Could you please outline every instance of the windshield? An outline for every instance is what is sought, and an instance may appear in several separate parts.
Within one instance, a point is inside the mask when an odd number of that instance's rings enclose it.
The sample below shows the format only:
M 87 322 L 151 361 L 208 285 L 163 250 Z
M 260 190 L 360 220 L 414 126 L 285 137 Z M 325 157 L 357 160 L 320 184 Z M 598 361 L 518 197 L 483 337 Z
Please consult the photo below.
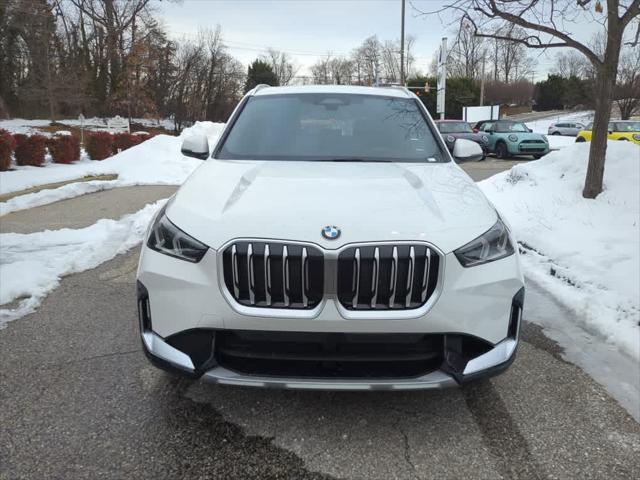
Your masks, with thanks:
M 438 128 L 441 133 L 473 133 L 473 131 L 469 124 L 465 122 L 438 122 Z
M 300 94 L 267 95 L 250 97 L 232 127 L 215 157 L 221 159 L 288 160 L 309 161 L 362 161 L 437 162 L 448 161 L 448 157 L 442 153 L 434 135 L 415 100 L 367 95 L 324 93 L 304 93 Z
M 494 131 L 502 133 L 513 132 L 527 132 L 529 131 L 525 124 L 520 122 L 496 122 L 495 124 Z
M 636 132 L 640 131 L 640 122 L 630 121 L 628 122 L 616 122 L 614 123 L 615 127 L 615 131 L 620 132 Z

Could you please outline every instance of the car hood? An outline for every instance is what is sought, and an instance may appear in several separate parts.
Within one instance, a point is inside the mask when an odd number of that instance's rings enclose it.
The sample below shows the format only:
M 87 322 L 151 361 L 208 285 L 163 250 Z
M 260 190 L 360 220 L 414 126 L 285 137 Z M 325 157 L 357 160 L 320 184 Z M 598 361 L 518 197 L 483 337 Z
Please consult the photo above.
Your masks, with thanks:
M 214 249 L 218 249 L 229 240 L 242 237 L 305 241 L 317 244 L 329 250 L 353 242 L 418 240 L 430 242 L 446 253 L 463 245 L 487 230 L 496 222 L 497 215 L 493 207 L 471 179 L 454 162 L 426 164 L 258 161 L 235 161 L 210 159 L 197 169 L 175 195 L 167 209 L 167 217 L 182 230 Z M 340 238 L 333 240 L 323 239 L 321 231 L 327 224 L 341 229 Z

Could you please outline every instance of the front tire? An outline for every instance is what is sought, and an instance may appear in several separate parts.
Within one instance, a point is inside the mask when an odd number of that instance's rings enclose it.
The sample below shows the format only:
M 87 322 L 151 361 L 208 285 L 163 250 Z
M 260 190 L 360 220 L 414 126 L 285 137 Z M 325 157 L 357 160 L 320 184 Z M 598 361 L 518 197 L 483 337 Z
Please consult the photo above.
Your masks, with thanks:
M 551 134 L 553 135 L 557 135 L 557 136 L 561 135 L 561 133 L 557 131 L 556 131 Z
M 506 159 L 508 156 L 508 150 L 507 145 L 503 142 L 498 142 L 496 145 L 495 152 L 498 159 Z
M 542 158 L 543 155 L 535 154 L 536 155 L 532 155 L 535 160 L 537 160 L 541 158 Z
M 586 141 L 583 137 L 577 137 L 576 139 L 576 143 L 582 143 Z

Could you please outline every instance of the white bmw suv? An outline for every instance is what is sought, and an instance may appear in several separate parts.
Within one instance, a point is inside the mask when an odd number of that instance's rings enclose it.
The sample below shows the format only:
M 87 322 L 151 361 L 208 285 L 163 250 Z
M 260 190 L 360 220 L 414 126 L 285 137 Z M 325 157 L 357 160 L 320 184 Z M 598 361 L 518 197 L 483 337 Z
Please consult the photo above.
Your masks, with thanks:
M 333 86 L 293 87 L 258 86 L 241 100 L 211 153 L 205 136 L 186 138 L 181 153 L 205 160 L 156 216 L 142 248 L 137 279 L 138 309 L 143 345 L 149 359 L 160 368 L 224 384 L 267 387 L 350 390 L 443 388 L 503 372 L 515 358 L 524 297 L 524 285 L 515 240 L 493 207 L 467 175 L 456 164 L 422 102 L 406 89 Z M 483 153 L 477 144 L 460 138 L 452 151 L 457 161 L 481 159 Z

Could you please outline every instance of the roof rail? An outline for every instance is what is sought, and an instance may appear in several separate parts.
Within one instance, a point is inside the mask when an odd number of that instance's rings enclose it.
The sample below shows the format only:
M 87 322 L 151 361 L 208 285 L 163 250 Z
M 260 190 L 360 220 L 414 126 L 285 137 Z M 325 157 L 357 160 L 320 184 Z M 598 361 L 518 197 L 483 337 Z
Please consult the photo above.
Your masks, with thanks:
M 258 84 L 254 89 L 254 93 L 256 93 L 264 88 L 270 87 L 270 85 L 266 84 Z

